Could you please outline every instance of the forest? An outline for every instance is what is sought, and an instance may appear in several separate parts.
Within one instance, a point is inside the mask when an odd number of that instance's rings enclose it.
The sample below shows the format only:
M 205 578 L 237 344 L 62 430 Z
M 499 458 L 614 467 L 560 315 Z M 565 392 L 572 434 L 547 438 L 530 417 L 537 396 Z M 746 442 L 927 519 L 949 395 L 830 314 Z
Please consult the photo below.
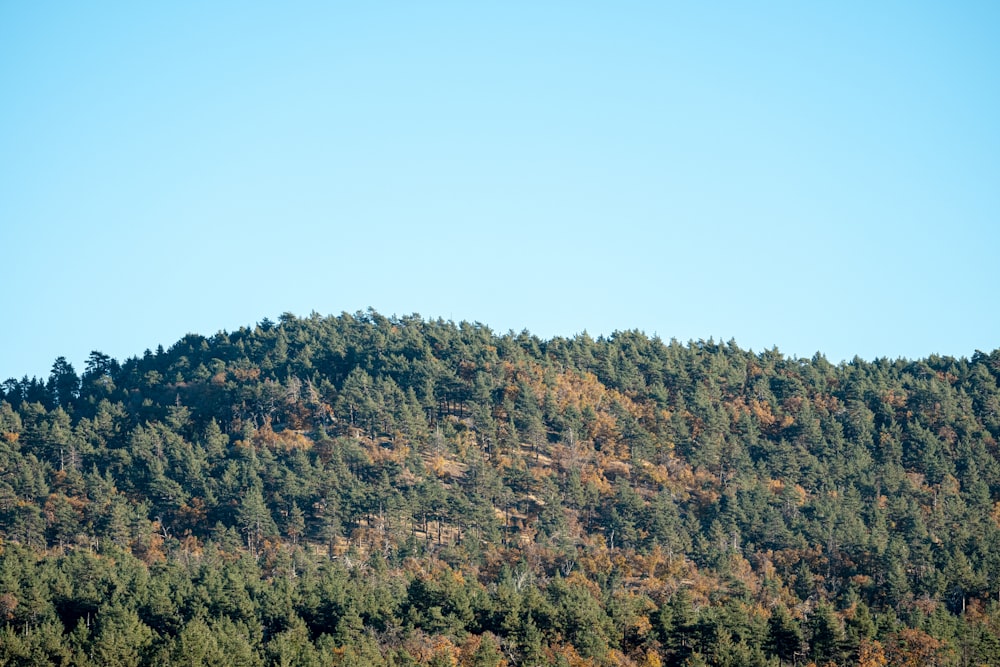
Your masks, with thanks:
M 367 312 L 292 316 L 206 337 L 196 334 L 121 361 L 94 350 L 80 372 L 59 356 L 47 377 L 13 378 L 0 385 L 0 664 L 12 665 L 591 666 L 1000 666 L 1000 350 L 963 356 L 830 363 L 821 353 L 806 359 L 740 349 L 734 342 L 661 340 L 638 331 L 541 339 L 527 332 L 499 334 L 482 324 Z

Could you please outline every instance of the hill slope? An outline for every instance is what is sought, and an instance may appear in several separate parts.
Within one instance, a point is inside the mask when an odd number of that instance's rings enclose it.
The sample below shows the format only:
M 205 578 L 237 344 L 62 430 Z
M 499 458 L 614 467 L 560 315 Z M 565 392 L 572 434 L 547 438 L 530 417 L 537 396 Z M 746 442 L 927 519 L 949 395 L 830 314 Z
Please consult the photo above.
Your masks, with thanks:
M 636 332 L 543 341 L 527 333 L 499 335 L 480 325 L 368 314 L 293 317 L 207 338 L 190 334 L 168 349 L 119 362 L 95 351 L 81 375 L 60 358 L 47 379 L 8 380 L 0 396 L 0 662 L 192 664 L 713 664 L 1000 664 L 1000 388 L 1000 350 L 966 359 L 881 360 L 833 366 L 821 357 L 788 360 L 776 350 L 753 354 L 730 344 L 665 342 Z

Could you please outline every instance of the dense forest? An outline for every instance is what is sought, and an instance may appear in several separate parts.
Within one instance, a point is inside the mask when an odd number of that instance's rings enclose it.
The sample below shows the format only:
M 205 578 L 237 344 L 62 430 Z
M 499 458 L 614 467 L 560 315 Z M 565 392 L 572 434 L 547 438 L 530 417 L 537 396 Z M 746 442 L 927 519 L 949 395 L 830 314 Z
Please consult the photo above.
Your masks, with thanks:
M 482 325 L 367 313 L 282 318 L 235 331 L 188 337 L 121 362 L 95 350 L 80 373 L 60 356 L 47 378 L 10 379 L 0 388 L 0 665 L 675 665 L 768 666 L 1000 665 L 1000 350 L 964 358 L 830 362 L 741 349 L 733 343 L 664 341 L 635 331 L 542 340 L 527 332 L 499 334 Z

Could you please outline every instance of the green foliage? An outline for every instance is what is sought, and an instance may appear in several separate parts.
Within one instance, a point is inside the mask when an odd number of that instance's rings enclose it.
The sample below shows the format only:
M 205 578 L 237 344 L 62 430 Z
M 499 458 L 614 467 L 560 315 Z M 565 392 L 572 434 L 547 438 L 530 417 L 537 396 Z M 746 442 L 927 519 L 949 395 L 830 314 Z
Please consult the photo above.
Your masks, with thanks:
M 206 337 L 190 334 L 170 347 L 120 362 L 94 351 L 81 377 L 60 357 L 48 377 L 6 381 L 0 388 L 0 664 L 506 664 L 615 663 L 745 665 L 908 660 L 930 655 L 943 664 L 991 664 L 998 661 L 1000 566 L 1000 350 L 966 359 L 880 360 L 831 365 L 823 358 L 787 359 L 775 349 L 756 354 L 713 341 L 667 342 L 634 331 L 542 341 L 527 333 L 498 335 L 482 325 L 367 313 L 294 317 Z

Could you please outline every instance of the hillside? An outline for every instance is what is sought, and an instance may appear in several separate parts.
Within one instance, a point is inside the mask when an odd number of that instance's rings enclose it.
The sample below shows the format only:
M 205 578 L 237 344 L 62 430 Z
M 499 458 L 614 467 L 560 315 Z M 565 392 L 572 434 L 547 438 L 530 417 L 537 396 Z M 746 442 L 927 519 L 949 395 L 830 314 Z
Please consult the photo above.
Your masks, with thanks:
M 6 381 L 0 393 L 0 664 L 437 665 L 1000 665 L 1000 350 L 964 358 L 830 362 L 742 350 L 732 343 L 664 341 L 633 331 L 542 340 L 525 332 L 500 335 L 483 325 L 368 313 L 294 317 L 207 337 L 190 334 L 168 348 L 120 361 L 94 351 L 81 374 L 59 357 L 49 377 Z

